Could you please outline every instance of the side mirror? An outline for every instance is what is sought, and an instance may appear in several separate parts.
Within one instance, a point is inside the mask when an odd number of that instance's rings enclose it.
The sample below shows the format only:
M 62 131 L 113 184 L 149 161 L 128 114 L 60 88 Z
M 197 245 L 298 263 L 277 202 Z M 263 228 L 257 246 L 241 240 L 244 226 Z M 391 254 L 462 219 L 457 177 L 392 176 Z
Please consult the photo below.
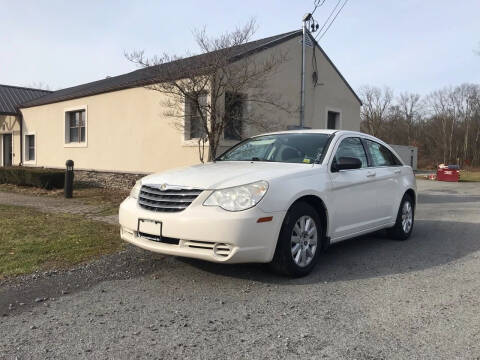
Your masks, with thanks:
M 343 170 L 358 169 L 362 167 L 362 163 L 360 159 L 351 157 L 340 157 L 339 161 L 334 161 L 332 164 L 332 172 L 337 172 L 341 170 Z

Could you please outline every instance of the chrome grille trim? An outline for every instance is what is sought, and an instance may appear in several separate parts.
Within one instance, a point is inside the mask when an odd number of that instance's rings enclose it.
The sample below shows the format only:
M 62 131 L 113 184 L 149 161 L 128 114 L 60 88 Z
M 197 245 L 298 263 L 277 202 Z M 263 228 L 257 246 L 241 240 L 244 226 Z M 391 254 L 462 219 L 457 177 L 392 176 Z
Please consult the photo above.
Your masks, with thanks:
M 141 187 L 141 191 L 151 194 L 155 195 L 170 196 L 198 196 L 202 191 L 203 190 L 195 189 L 185 189 L 165 190 L 161 190 L 157 188 L 150 186 L 144 185 Z
M 162 204 L 158 204 L 153 201 L 148 201 L 140 200 L 139 198 L 139 203 L 140 205 L 148 208 L 163 209 L 180 209 L 182 210 L 186 208 L 190 204 L 182 205 L 178 205 Z M 157 210 L 160 211 L 162 210 Z
M 168 202 L 172 201 L 172 198 L 175 202 L 184 203 L 190 203 L 193 201 L 189 198 L 175 198 L 171 196 L 167 196 L 161 195 L 156 196 L 146 195 L 146 193 L 144 193 L 143 195 L 142 193 L 142 198 L 147 200 L 151 200 L 159 202 Z
M 177 212 L 182 211 L 190 205 L 198 196 L 203 191 L 199 189 L 184 188 L 176 187 L 172 189 L 161 190 L 153 185 L 142 185 L 139 196 L 138 205 L 148 210 L 160 212 Z

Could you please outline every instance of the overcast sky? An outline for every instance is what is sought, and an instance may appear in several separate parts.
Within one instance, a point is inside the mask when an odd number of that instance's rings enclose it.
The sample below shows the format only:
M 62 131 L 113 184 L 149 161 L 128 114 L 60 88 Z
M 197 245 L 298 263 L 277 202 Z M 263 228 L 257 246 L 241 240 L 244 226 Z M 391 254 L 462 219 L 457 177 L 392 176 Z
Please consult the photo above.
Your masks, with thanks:
M 136 68 L 123 57 L 124 50 L 144 49 L 150 55 L 163 53 L 180 54 L 197 51 L 192 35 L 192 29 L 206 26 L 209 33 L 213 35 L 242 24 L 254 16 L 260 26 L 254 38 L 270 36 L 300 28 L 303 14 L 313 9 L 313 0 L 171 1 L 108 1 L 0 0 L 0 83 L 26 86 L 41 82 L 55 89 L 72 86 L 127 72 Z M 350 0 L 320 43 L 355 90 L 365 84 L 392 87 L 396 92 L 411 91 L 423 94 L 442 87 L 467 82 L 480 83 L 480 57 L 473 51 L 480 48 L 480 0 L 447 1 L 443 0 Z M 321 24 L 326 19 L 337 0 L 326 0 L 325 5 L 316 10 L 315 16 Z

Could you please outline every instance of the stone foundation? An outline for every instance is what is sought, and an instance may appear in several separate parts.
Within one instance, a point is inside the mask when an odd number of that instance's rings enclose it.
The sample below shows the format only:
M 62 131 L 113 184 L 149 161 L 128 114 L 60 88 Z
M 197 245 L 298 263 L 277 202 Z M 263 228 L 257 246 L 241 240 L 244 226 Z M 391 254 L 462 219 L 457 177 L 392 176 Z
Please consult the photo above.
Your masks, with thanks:
M 145 176 L 145 174 L 119 173 L 107 172 L 93 171 L 79 170 L 75 170 L 74 173 L 75 173 L 74 180 L 76 184 L 81 185 L 91 186 L 111 189 L 113 188 L 115 189 L 130 190 L 134 185 L 137 180 Z

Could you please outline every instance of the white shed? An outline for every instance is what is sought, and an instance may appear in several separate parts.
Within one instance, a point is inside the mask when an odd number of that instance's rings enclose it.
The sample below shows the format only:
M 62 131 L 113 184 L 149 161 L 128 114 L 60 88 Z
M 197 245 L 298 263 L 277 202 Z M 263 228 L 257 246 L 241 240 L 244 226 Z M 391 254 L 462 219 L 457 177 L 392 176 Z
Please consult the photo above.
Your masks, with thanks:
M 397 153 L 399 155 L 406 165 L 410 165 L 411 166 L 413 170 L 417 170 L 418 150 L 418 148 L 413 146 L 397 145 L 390 145 Z

